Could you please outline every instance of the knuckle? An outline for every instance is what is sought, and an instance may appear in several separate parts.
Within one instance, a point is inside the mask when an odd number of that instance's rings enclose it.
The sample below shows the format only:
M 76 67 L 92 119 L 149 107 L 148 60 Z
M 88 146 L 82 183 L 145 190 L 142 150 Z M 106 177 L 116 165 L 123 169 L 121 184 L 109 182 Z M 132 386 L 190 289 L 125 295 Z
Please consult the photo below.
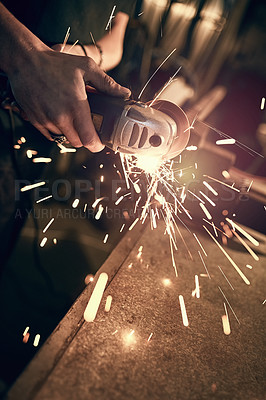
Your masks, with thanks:
M 93 59 L 89 57 L 83 57 L 85 58 L 84 62 L 85 60 L 85 65 L 86 69 L 90 70 L 94 70 L 96 65 Z
M 104 85 L 108 88 L 114 88 L 118 85 L 116 83 L 109 75 L 105 74 L 104 77 Z

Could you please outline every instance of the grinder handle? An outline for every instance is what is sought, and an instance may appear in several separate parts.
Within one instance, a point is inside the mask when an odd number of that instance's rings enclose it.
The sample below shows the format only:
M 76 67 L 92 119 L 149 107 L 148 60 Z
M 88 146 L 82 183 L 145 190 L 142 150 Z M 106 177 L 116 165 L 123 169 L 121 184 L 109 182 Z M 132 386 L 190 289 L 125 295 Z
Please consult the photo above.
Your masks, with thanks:
M 87 89 L 87 96 L 91 111 L 92 119 L 94 125 L 96 130 L 100 137 L 102 143 L 112 148 L 112 135 L 120 118 L 125 106 L 128 102 L 128 100 L 100 93 L 90 89 Z

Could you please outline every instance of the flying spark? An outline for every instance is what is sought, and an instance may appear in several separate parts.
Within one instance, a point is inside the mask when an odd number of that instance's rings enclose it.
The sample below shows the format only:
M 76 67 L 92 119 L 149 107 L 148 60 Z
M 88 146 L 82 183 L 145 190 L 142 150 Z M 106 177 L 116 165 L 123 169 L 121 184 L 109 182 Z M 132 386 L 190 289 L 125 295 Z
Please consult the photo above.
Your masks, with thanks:
M 29 330 L 29 326 L 27 326 L 24 331 L 23 334 L 24 337 L 28 332 Z
M 228 218 L 226 218 L 226 221 L 230 223 L 232 226 L 232 227 L 236 229 L 246 237 L 253 245 L 258 246 L 259 246 L 259 242 L 254 238 L 247 232 L 237 224 L 235 222 Z
M 218 286 L 219 289 L 227 303 L 231 310 L 239 325 L 240 325 L 240 322 L 234 311 L 225 295 L 221 288 Z
M 36 188 L 42 186 L 46 184 L 46 182 L 42 181 L 43 182 L 34 183 L 36 184 L 27 185 L 21 188 L 20 191 L 23 192 Z
M 45 233 L 54 221 L 55 219 L 56 218 L 52 218 L 48 223 L 43 230 L 43 233 Z
M 221 267 L 219 265 L 218 267 L 224 277 L 231 288 L 233 291 L 234 289 L 234 288 L 224 273 Z
M 224 139 L 218 140 L 216 141 L 216 145 L 222 145 L 235 144 L 236 142 L 236 140 L 232 138 L 228 138 L 230 139 Z
M 33 161 L 33 163 L 49 163 L 53 160 L 51 158 L 45 157 L 37 157 L 39 158 L 35 158 L 31 161 Z
M 106 299 L 105 310 L 105 312 L 109 312 L 111 307 L 112 300 L 112 296 L 110 295 L 108 295 Z
M 36 203 L 39 203 L 46 200 L 53 197 L 51 196 L 53 195 L 49 195 L 36 201 Z
M 189 325 L 186 309 L 183 296 L 181 295 L 179 295 L 179 300 L 181 311 L 182 318 L 183 324 L 183 325 L 187 327 Z
M 220 244 L 213 236 L 205 226 L 203 224 L 203 227 L 211 237 L 215 243 L 216 243 L 219 248 L 224 254 L 231 264 L 235 269 L 240 276 L 247 285 L 250 285 L 250 282 L 237 265 L 232 259 L 229 255 Z
M 92 293 L 89 301 L 84 312 L 84 317 L 85 321 L 89 322 L 93 322 L 96 316 L 106 285 L 108 281 L 108 275 L 105 273 L 101 273 L 99 277 Z
M 150 341 L 153 335 L 153 333 L 151 333 L 148 338 L 147 341 L 147 342 L 151 342 Z
M 74 199 L 74 200 L 72 204 L 72 207 L 75 208 L 77 208 L 78 205 L 80 200 L 78 198 Z
M 33 346 L 36 347 L 39 345 L 40 338 L 40 334 L 37 334 L 34 339 Z
M 222 318 L 223 330 L 225 335 L 229 335 L 231 332 L 230 326 L 229 319 L 227 311 L 226 305 L 224 302 L 225 313 L 227 314 L 223 315 L 222 314 Z
M 47 237 L 44 237 L 40 243 L 40 247 L 44 247 L 47 241 Z
M 199 279 L 198 275 L 195 275 L 195 284 L 196 298 L 200 298 L 200 292 Z
M 105 30 L 108 30 L 109 27 L 111 31 L 111 23 L 113 18 L 115 17 L 114 14 L 116 7 L 116 5 L 114 5 L 112 11 L 111 10 L 111 14 L 109 18 L 109 19 L 105 28 Z
M 148 80 L 141 91 L 138 97 L 138 99 L 140 99 L 144 91 L 152 79 L 164 64 L 172 55 L 176 50 L 176 49 L 175 47 L 167 57 L 166 57 L 155 71 Z

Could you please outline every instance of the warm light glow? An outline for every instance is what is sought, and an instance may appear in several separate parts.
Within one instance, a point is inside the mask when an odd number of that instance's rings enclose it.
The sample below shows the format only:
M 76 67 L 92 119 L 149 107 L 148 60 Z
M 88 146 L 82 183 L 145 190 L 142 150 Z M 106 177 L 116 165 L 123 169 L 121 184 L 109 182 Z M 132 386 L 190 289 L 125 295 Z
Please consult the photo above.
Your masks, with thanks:
M 93 282 L 94 278 L 92 274 L 88 274 L 85 278 L 84 281 L 87 286 L 89 283 Z
M 159 158 L 152 157 L 146 156 L 138 156 L 136 160 L 136 167 L 141 169 L 147 173 L 151 174 L 155 172 L 155 170 L 159 168 L 162 163 L 162 160 Z
M 162 280 L 163 285 L 166 287 L 170 286 L 171 284 L 171 280 L 167 278 L 166 278 Z

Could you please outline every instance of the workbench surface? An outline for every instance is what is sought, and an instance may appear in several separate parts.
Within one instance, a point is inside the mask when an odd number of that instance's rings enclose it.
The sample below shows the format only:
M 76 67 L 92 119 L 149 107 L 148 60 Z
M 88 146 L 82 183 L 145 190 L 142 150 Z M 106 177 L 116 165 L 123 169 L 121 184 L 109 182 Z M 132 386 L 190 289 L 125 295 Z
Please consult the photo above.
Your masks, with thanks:
M 265 273 L 266 260 L 265 252 L 258 253 L 260 260 L 256 262 L 246 250 L 235 242 L 226 250 L 252 283 L 247 286 L 210 237 L 200 232 L 196 232 L 208 256 L 206 257 L 190 232 L 181 226 L 180 230 L 185 240 L 177 239 L 179 250 L 174 254 L 179 277 L 176 277 L 172 263 L 168 235 L 164 234 L 165 227 L 162 222 L 153 232 L 149 227 L 138 226 L 126 235 L 101 268 L 92 284 L 87 287 L 64 318 L 8 393 L 8 400 L 24 399 L 41 400 L 59 400 L 166 399 L 220 399 L 263 400 L 265 393 L 265 317 L 266 306 L 263 302 L 266 296 Z M 108 272 L 109 280 L 97 317 L 93 323 L 84 322 L 83 313 L 97 278 L 102 271 Z M 236 314 L 236 318 L 226 302 L 231 329 L 231 335 L 224 335 L 221 316 L 225 314 L 223 293 Z M 189 324 L 188 328 L 183 325 L 179 301 L 179 294 L 184 297 Z M 195 273 L 199 276 L 200 298 L 191 295 L 195 285 Z M 112 295 L 113 300 L 110 313 L 103 311 L 107 295 Z M 200 251 L 211 279 L 210 280 L 198 252 Z M 233 288 L 229 284 L 219 269 L 219 264 Z M 252 265 L 252 269 L 247 268 L 245 264 Z M 193 260 L 186 249 L 190 250 Z M 265 236 L 261 248 L 265 245 Z

